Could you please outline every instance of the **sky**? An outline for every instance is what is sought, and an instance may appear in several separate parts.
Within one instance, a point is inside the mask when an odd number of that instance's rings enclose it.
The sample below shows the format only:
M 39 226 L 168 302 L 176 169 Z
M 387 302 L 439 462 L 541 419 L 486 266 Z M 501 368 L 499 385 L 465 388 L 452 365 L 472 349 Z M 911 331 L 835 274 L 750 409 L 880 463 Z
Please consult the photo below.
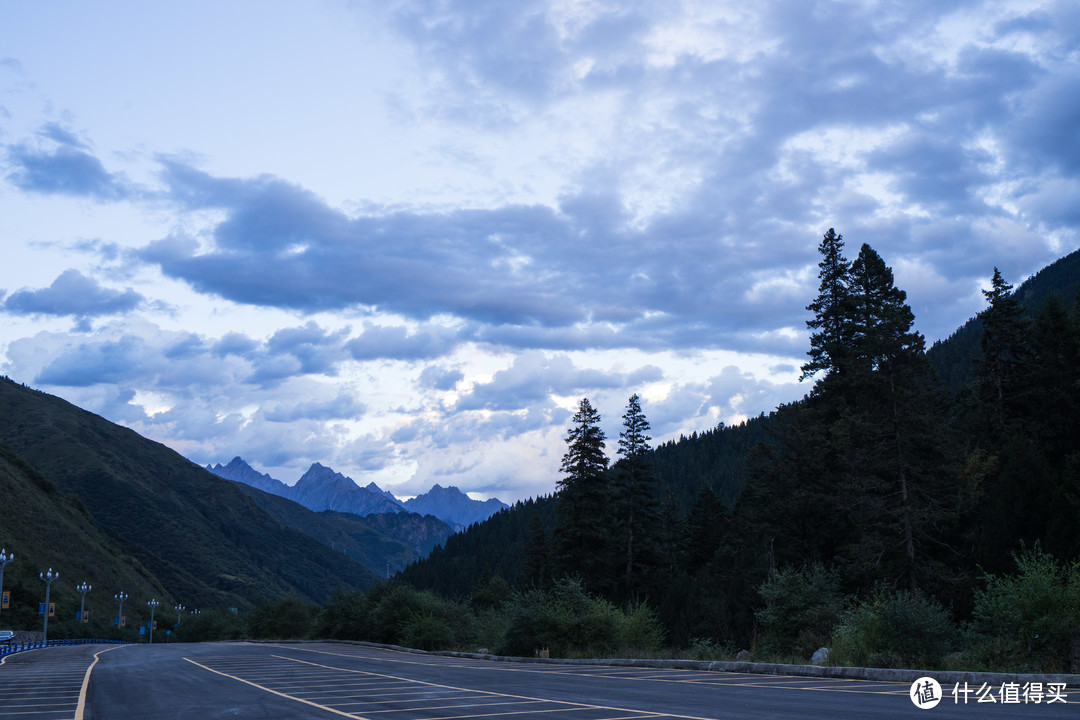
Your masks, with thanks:
M 978 313 L 995 266 L 1013 284 L 1080 246 L 1080 4 L 1066 1 L 821 1 L 394 0 L 193 0 L 180 2 L 0 2 L 0 373 L 125 425 L 203 465 L 239 457 L 290 485 L 315 461 L 408 498 L 438 484 L 509 502 L 554 492 L 572 414 L 583 396 L 601 413 L 612 459 L 628 398 L 639 393 L 655 444 L 767 412 L 810 391 L 798 374 L 809 347 L 806 306 L 817 294 L 817 244 L 829 227 L 844 235 L 849 258 L 868 242 L 892 268 L 929 346 Z

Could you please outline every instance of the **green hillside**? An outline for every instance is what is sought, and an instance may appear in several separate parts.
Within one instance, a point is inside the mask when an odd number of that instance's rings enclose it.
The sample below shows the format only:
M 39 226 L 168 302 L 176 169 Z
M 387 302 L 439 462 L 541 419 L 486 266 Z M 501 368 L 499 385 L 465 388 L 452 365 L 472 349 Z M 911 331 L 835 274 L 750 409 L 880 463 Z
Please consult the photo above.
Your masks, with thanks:
M 978 316 L 970 319 L 943 341 L 935 342 L 927 352 L 927 358 L 949 391 L 955 392 L 974 379 L 975 364 L 981 353 L 982 322 Z M 1054 295 L 1066 305 L 1071 305 L 1080 292 L 1080 249 L 1058 260 L 1039 271 L 1015 288 L 1014 295 L 1023 308 L 1027 318 L 1034 319 L 1049 296 Z
M 172 597 L 190 607 L 248 607 L 289 596 L 321 602 L 337 588 L 369 587 L 378 577 L 355 560 L 274 519 L 235 484 L 214 476 L 166 447 L 54 397 L 4 379 L 0 381 L 0 440 L 35 470 L 56 484 L 60 492 L 76 496 L 99 527 L 113 539 L 117 546 L 147 568 Z M 9 532 L 3 542 L 18 553 L 31 545 L 33 540 Z M 64 556 L 71 549 L 57 541 L 39 546 L 39 554 Z
M 132 615 L 139 615 L 141 606 L 153 596 L 167 604 L 173 599 L 146 568 L 135 558 L 123 550 L 95 523 L 78 497 L 62 493 L 56 484 L 15 455 L 6 445 L 0 443 L 0 495 L 3 499 L 3 510 L 0 516 L 0 542 L 16 559 L 5 567 L 4 590 L 10 592 L 11 606 L 0 615 L 0 627 L 41 629 L 36 607 L 44 600 L 45 586 L 38 575 L 50 568 L 61 573 L 52 587 L 49 600 L 56 603 L 57 615 L 52 626 L 71 633 L 81 596 L 73 588 L 85 581 L 94 588 L 86 595 L 86 605 L 96 628 L 109 625 L 118 608 L 113 596 L 121 590 L 137 600 L 127 606 Z
M 317 540 L 335 552 L 341 553 L 371 569 L 389 566 L 390 572 L 397 572 L 420 557 L 419 553 L 404 542 L 373 529 L 371 518 L 332 511 L 315 512 L 285 498 L 259 490 L 243 483 L 235 482 L 236 487 L 255 502 L 265 512 L 285 526 L 304 533 Z

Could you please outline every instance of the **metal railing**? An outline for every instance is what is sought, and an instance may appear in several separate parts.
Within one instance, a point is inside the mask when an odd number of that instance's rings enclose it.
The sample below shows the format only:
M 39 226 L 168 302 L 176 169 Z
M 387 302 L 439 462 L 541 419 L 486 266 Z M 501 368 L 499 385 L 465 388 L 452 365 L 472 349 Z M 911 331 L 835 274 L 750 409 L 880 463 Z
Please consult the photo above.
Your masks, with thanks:
M 39 640 L 33 641 L 27 641 L 19 643 L 15 642 L 0 644 L 0 657 L 28 650 L 50 647 L 72 645 L 103 644 L 125 644 L 126 641 L 106 639 L 98 639 L 79 638 L 75 639 L 64 639 L 44 641 Z

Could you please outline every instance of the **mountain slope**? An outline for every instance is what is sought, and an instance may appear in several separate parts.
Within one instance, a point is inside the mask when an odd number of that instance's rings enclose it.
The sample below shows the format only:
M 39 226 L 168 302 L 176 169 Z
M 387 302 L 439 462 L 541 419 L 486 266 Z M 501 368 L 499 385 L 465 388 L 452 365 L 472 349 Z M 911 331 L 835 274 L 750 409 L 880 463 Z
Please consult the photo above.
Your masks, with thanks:
M 294 502 L 236 481 L 236 486 L 263 510 L 284 525 L 314 538 L 335 552 L 343 554 L 361 563 L 377 575 L 384 575 L 388 566 L 394 573 L 422 556 L 422 551 L 378 527 L 378 523 L 364 517 L 331 511 L 315 512 Z M 443 538 L 451 532 L 449 527 L 443 524 L 445 531 Z
M 143 602 L 155 596 L 167 604 L 171 598 L 146 567 L 125 551 L 94 522 L 78 497 L 63 494 L 56 484 L 18 457 L 9 447 L 0 442 L 0 495 L 3 499 L 1 544 L 16 559 L 5 567 L 3 589 L 11 593 L 11 607 L 3 611 L 3 627 L 8 628 L 38 628 L 37 604 L 43 600 L 43 584 L 37 575 L 50 568 L 61 573 L 61 580 L 52 586 L 50 601 L 56 603 L 58 619 L 72 620 L 79 607 L 80 595 L 73 589 L 76 584 L 87 581 L 95 588 L 87 596 L 87 606 L 92 618 L 108 619 L 116 612 L 113 595 L 122 590 Z
M 982 324 L 978 317 L 972 317 L 945 340 L 936 342 L 927 352 L 927 358 L 949 390 L 955 392 L 974 378 L 975 362 L 981 355 Z M 1049 295 L 1054 294 L 1068 307 L 1076 301 L 1080 292 L 1080 249 L 1043 268 L 1014 289 L 1013 293 L 1023 308 L 1027 317 L 1034 318 Z
M 444 488 L 436 483 L 430 491 L 406 501 L 403 505 L 409 510 L 423 515 L 428 514 L 433 515 L 462 529 L 476 522 L 482 522 L 508 505 L 494 498 L 484 501 L 474 500 L 457 488 L 452 486 Z
M 198 467 L 166 447 L 54 397 L 2 379 L 0 387 L 0 440 L 64 491 L 78 496 L 96 522 L 125 550 L 150 570 L 176 599 L 190 606 L 250 606 L 290 595 L 319 602 L 340 586 L 368 587 L 377 577 L 361 564 L 276 521 L 234 485 Z

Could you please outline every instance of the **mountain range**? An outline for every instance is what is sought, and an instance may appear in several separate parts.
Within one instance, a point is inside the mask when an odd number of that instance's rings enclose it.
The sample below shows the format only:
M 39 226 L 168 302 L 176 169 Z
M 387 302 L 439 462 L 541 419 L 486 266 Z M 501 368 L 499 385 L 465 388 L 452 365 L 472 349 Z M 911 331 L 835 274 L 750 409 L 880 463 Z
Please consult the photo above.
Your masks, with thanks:
M 334 511 L 362 516 L 401 513 L 416 513 L 422 516 L 434 516 L 459 531 L 474 523 L 483 521 L 508 505 L 494 498 L 484 501 L 473 500 L 456 487 L 442 487 L 437 484 L 427 493 L 402 501 L 374 483 L 362 487 L 351 478 L 318 463 L 313 463 L 300 479 L 292 486 L 256 470 L 240 457 L 235 457 L 226 465 L 207 465 L 206 469 L 215 474 L 294 501 L 314 511 Z

